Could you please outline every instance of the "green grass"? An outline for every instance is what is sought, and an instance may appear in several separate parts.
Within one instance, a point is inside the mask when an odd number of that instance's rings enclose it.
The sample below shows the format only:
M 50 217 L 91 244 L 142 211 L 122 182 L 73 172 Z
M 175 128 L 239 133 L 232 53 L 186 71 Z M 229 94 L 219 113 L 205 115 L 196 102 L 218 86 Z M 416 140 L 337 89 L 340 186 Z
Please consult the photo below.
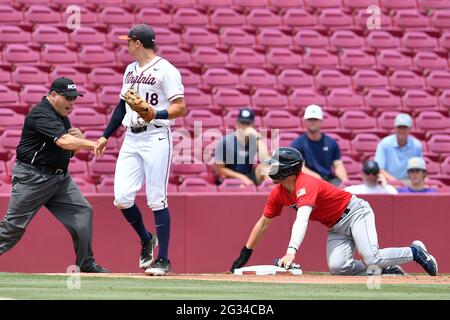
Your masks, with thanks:
M 253 299 L 257 300 L 276 299 L 284 300 L 291 299 L 299 300 L 308 299 L 364 299 L 368 300 L 379 299 L 441 299 L 450 300 L 450 285 L 392 285 L 382 284 L 380 290 L 369 290 L 365 284 L 354 285 L 335 284 L 331 285 L 315 284 L 286 284 L 264 283 L 252 283 L 221 281 L 204 281 L 143 278 L 144 279 L 125 278 L 85 277 L 81 279 L 81 290 L 68 290 L 66 283 L 68 276 L 59 276 L 0 273 L 0 297 L 18 299 L 153 299 L 175 300 L 188 299 L 201 299 L 205 300 L 216 299 Z

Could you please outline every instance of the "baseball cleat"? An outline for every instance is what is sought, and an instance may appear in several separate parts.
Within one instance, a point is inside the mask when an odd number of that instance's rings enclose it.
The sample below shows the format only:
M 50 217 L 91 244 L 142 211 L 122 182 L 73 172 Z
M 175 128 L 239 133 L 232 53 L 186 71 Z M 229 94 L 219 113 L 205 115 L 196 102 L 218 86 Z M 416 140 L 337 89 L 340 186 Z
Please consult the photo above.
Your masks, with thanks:
M 110 270 L 103 267 L 95 263 L 90 266 L 86 268 L 82 268 L 80 271 L 83 273 L 111 273 L 111 271 Z
M 149 241 L 145 243 L 141 242 L 142 248 L 141 246 L 141 250 L 139 262 L 139 266 L 141 269 L 145 269 L 149 268 L 154 260 L 154 250 L 155 248 L 158 244 L 158 240 L 156 236 L 157 235 L 153 235 L 152 239 Z
M 382 269 L 382 275 L 406 275 L 405 271 L 398 265 L 392 265 L 394 266 L 389 266 L 385 268 Z
M 428 274 L 432 276 L 436 276 L 438 272 L 438 265 L 435 258 L 429 253 L 428 252 L 425 246 L 421 241 L 417 240 L 411 244 L 411 247 L 414 247 L 416 250 L 416 254 L 414 254 L 413 258 L 415 262 L 422 266 L 422 267 Z
M 170 261 L 163 258 L 158 258 L 152 267 L 149 268 L 145 270 L 145 274 L 152 276 L 163 276 L 170 272 L 171 268 L 171 266 Z

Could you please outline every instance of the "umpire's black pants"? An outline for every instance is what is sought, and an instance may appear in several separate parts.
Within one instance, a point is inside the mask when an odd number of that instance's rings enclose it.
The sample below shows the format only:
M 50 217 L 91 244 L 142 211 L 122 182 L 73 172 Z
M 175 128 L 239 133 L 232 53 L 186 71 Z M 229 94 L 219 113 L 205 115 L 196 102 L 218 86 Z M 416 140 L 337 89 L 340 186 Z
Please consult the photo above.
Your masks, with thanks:
M 0 255 L 14 246 L 22 237 L 27 226 L 39 209 L 44 206 L 65 226 L 70 233 L 73 241 L 76 255 L 76 264 L 82 270 L 91 266 L 94 262 L 92 247 L 92 208 L 72 180 L 69 174 L 45 174 L 30 165 L 19 163 L 13 168 L 12 191 L 7 213 L 0 222 Z

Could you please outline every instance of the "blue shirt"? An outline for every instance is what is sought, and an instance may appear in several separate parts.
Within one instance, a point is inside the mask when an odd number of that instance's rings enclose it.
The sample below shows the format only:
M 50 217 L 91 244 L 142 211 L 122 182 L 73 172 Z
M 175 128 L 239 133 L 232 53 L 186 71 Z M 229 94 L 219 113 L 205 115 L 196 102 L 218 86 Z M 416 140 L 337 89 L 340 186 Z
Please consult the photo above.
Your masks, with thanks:
M 436 189 L 430 188 L 426 188 L 419 190 L 414 190 L 408 187 L 402 187 L 397 189 L 398 193 L 436 193 L 437 191 Z
M 398 144 L 396 135 L 392 134 L 382 139 L 378 145 L 376 150 L 375 159 L 381 169 L 386 171 L 397 179 L 404 179 L 408 178 L 407 171 L 407 164 L 409 159 L 413 157 L 422 157 L 422 146 L 419 140 L 411 136 L 408 137 L 406 146 L 400 147 Z
M 253 166 L 256 162 L 257 148 L 257 140 L 250 136 L 248 143 L 246 145 L 242 145 L 238 140 L 235 134 L 229 134 L 222 139 L 216 146 L 215 153 L 215 160 L 225 164 L 225 167 L 237 172 L 241 173 L 246 175 L 252 173 Z
M 313 141 L 308 138 L 306 132 L 298 137 L 291 143 L 291 147 L 296 149 L 301 152 L 305 160 L 305 165 L 310 169 L 318 173 L 323 178 L 327 180 L 335 177 L 332 171 L 333 161 L 341 159 L 340 150 L 336 141 L 323 133 L 319 141 Z

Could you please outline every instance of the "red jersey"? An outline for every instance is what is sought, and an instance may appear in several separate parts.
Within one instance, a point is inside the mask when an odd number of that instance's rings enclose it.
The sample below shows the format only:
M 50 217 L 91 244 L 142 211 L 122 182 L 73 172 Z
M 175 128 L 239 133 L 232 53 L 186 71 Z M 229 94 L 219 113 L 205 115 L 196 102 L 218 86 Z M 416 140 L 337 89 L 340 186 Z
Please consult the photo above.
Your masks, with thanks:
M 343 190 L 337 188 L 331 184 L 323 180 L 301 172 L 297 177 L 295 189 L 295 193 L 289 193 L 287 189 L 280 184 L 275 187 L 271 192 L 267 201 L 264 211 L 264 216 L 271 218 L 275 217 L 281 214 L 283 206 L 294 206 L 299 209 L 302 206 L 309 206 L 314 207 L 310 216 L 310 220 L 317 221 L 325 225 L 330 229 L 342 215 L 349 204 L 352 194 Z

